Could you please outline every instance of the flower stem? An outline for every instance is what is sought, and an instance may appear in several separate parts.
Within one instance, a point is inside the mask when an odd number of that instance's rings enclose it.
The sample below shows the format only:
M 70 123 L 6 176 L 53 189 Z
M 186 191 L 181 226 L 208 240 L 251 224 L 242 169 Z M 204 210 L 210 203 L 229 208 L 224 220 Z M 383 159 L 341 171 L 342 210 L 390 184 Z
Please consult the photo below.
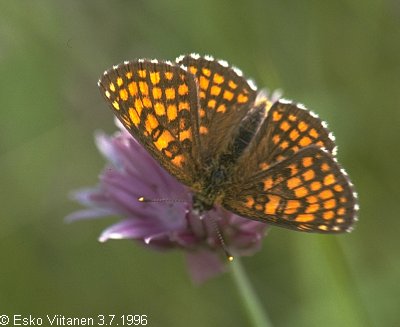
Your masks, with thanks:
M 248 315 L 253 327 L 273 327 L 266 312 L 259 300 L 254 290 L 238 257 L 235 257 L 233 261 L 230 265 L 232 270 L 232 275 L 235 282 L 243 304 L 245 307 Z

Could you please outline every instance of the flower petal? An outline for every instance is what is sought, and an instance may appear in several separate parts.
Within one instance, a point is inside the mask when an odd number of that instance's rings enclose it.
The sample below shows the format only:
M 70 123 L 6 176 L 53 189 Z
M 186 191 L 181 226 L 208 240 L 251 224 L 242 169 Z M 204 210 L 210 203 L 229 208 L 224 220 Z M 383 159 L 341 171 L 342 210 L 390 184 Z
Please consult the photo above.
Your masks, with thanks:
M 64 218 L 67 223 L 70 223 L 79 220 L 96 219 L 100 217 L 110 216 L 111 215 L 116 214 L 116 212 L 115 212 L 111 209 L 93 208 L 95 209 L 90 209 L 77 211 L 68 215 Z
M 103 156 L 115 166 L 115 167 L 120 168 L 122 167 L 122 164 L 114 145 L 113 144 L 113 138 L 107 135 L 103 132 L 102 131 L 99 131 L 95 132 L 95 142 L 97 147 Z
M 99 238 L 99 242 L 104 242 L 110 239 L 145 239 L 155 234 L 158 234 L 162 232 L 165 232 L 165 228 L 159 224 L 158 224 L 157 220 L 151 219 L 126 219 L 111 226 L 102 232 Z

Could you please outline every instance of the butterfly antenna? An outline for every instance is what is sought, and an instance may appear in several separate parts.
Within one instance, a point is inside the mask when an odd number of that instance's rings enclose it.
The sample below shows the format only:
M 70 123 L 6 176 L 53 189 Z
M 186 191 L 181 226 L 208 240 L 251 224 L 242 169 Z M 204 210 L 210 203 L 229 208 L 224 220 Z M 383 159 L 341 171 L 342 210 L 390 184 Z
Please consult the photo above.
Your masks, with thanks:
M 227 248 L 226 244 L 224 240 L 218 225 L 215 218 L 213 217 L 211 217 L 213 224 L 219 240 L 222 248 L 225 254 L 228 261 L 232 262 L 234 258 L 230 253 Z
M 187 202 L 186 200 L 180 199 L 175 199 L 161 198 L 157 198 L 149 199 L 151 198 L 146 198 L 142 196 L 137 199 L 140 202 L 146 203 L 159 202 Z

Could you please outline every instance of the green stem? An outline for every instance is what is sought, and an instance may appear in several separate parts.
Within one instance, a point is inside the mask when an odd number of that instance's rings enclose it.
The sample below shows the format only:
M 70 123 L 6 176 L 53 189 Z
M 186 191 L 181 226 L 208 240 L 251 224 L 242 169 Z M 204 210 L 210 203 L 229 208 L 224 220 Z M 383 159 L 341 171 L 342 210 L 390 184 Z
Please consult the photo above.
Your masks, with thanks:
M 252 286 L 240 261 L 238 257 L 235 257 L 232 263 L 230 264 L 232 269 L 232 275 L 235 282 L 243 304 L 246 309 L 248 315 L 253 327 L 273 327 L 266 312 L 259 300 Z

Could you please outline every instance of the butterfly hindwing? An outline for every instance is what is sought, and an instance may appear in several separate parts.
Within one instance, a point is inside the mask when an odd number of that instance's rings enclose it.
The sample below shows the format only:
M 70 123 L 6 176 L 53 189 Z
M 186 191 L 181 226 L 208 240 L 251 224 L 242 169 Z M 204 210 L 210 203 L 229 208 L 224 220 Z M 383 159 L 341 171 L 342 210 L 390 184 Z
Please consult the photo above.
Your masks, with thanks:
M 328 233 L 338 233 L 348 230 L 353 223 L 357 206 L 352 186 L 347 176 L 330 153 L 315 146 L 311 146 L 300 150 L 292 156 L 253 176 L 247 180 L 242 180 L 230 186 L 227 190 L 222 205 L 229 210 L 246 217 L 287 228 L 302 231 Z
M 193 76 L 180 67 L 166 62 L 162 62 L 146 60 L 139 60 L 132 62 L 125 62 L 105 72 L 99 82 L 99 87 L 106 100 L 110 105 L 114 113 L 126 128 L 147 150 L 163 167 L 182 182 L 190 186 L 193 182 L 194 172 L 198 164 L 196 159 L 199 157 L 198 104 L 197 86 Z
M 271 166 L 275 163 L 290 157 L 303 148 L 313 145 L 326 149 L 329 152 L 334 154 L 335 150 L 334 140 L 333 136 L 326 127 L 326 123 L 320 120 L 317 115 L 307 110 L 304 106 L 283 100 L 279 100 L 272 105 L 268 112 L 267 116 L 256 133 L 246 153 L 241 160 L 243 166 L 242 170 L 253 173 L 257 171 L 264 170 Z

